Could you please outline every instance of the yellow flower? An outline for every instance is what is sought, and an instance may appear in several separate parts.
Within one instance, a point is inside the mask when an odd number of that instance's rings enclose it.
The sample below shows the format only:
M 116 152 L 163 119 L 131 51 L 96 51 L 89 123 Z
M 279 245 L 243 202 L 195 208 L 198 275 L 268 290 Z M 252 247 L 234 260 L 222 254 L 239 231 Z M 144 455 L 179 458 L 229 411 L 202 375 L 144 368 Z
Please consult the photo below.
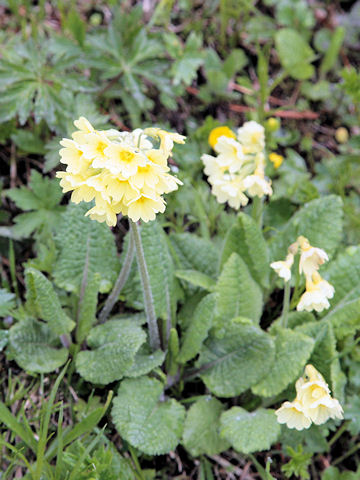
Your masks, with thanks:
M 153 149 L 151 149 L 146 151 L 146 157 L 153 163 L 160 166 L 168 171 L 169 169 L 167 165 L 167 163 L 168 155 L 167 155 L 161 150 Z
M 265 178 L 265 168 L 266 160 L 264 150 L 265 143 L 264 128 L 259 124 L 253 121 L 244 124 L 238 131 L 237 141 L 233 132 L 227 127 L 219 127 L 211 132 L 209 141 L 218 156 L 204 154 L 201 158 L 205 166 L 204 171 L 212 188 L 212 192 L 216 197 L 219 203 L 227 203 L 233 208 L 238 209 L 248 203 L 248 198 L 245 194 L 246 190 L 248 195 L 261 197 L 272 194 L 271 181 Z
M 95 130 L 89 121 L 84 117 L 80 117 L 79 119 L 74 121 L 74 125 L 78 128 L 78 131 L 75 131 L 72 135 L 72 137 L 76 142 L 81 143 L 85 143 L 85 135 L 96 132 L 95 131 Z
M 97 195 L 95 201 L 95 205 L 93 208 L 86 212 L 85 216 L 90 216 L 91 219 L 96 220 L 101 223 L 105 221 L 109 227 L 115 226 L 117 222 L 117 217 L 116 215 L 122 211 L 122 207 L 120 202 L 118 203 L 105 201 L 101 195 Z
M 157 165 L 150 162 L 147 162 L 144 166 L 140 166 L 137 168 L 137 172 L 133 175 L 129 177 L 128 181 L 133 188 L 140 189 L 146 185 L 149 187 L 154 189 L 156 184 L 159 182 L 159 177 L 163 172 L 161 168 Z
M 310 364 L 305 367 L 305 375 L 297 380 L 295 387 L 297 394 L 294 402 L 284 402 L 282 406 L 275 412 L 277 416 L 279 423 L 284 423 L 290 428 L 294 428 L 301 430 L 310 426 L 312 422 L 318 425 L 325 423 L 330 418 L 334 418 L 343 419 L 343 410 L 338 400 L 331 397 L 329 388 L 322 375 Z
M 217 143 L 219 138 L 223 136 L 229 138 L 236 139 L 236 135 L 235 134 L 229 127 L 225 126 L 220 126 L 211 130 L 211 131 L 208 138 L 208 142 L 210 146 L 214 149 L 214 148 Z
M 273 164 L 275 169 L 278 169 L 281 165 L 283 163 L 284 157 L 274 152 L 273 152 L 269 154 L 269 159 Z
M 247 176 L 244 180 L 244 186 L 248 193 L 251 197 L 257 196 L 261 198 L 265 195 L 272 195 L 271 181 L 266 180 L 263 173 L 259 172 L 255 172 L 255 174 Z
M 281 279 L 282 277 L 285 281 L 289 281 L 291 278 L 291 267 L 293 264 L 294 260 L 294 256 L 292 253 L 288 253 L 287 257 L 286 257 L 285 261 L 281 261 L 273 262 L 270 265 L 271 269 L 272 267 Z
M 93 165 L 96 168 L 106 168 L 113 174 L 120 174 L 126 179 L 137 173 L 138 167 L 144 167 L 147 162 L 146 156 L 139 151 L 139 150 L 124 143 L 120 144 L 110 144 L 104 151 L 106 158 L 103 160 L 94 160 Z
M 159 178 L 159 182 L 156 184 L 155 189 L 157 193 L 161 195 L 165 193 L 169 193 L 178 189 L 178 185 L 183 185 L 183 183 L 177 178 L 169 174 L 165 173 L 163 173 Z
M 228 175 L 221 179 L 215 180 L 212 189 L 212 193 L 216 196 L 218 203 L 223 203 L 228 202 L 231 207 L 237 210 L 242 206 L 247 205 L 248 201 L 248 197 L 244 193 L 244 187 L 242 178 L 238 176 L 232 178 Z
M 64 138 L 59 142 L 64 148 L 60 149 L 60 162 L 67 165 L 67 171 L 72 173 L 77 174 L 85 170 L 90 166 L 91 162 L 84 157 L 84 153 L 83 146 L 80 146 L 79 144 L 72 140 Z
M 238 141 L 243 145 L 244 149 L 244 153 L 249 154 L 257 153 L 261 151 L 265 148 L 265 136 L 264 129 L 261 125 L 254 121 L 248 121 L 250 122 L 245 122 L 243 126 L 238 129 L 237 134 Z
M 61 178 L 60 185 L 63 189 L 64 193 L 74 190 L 72 194 L 71 199 L 74 203 L 79 203 L 82 201 L 90 202 L 95 196 L 96 190 L 92 187 L 86 184 L 86 183 L 90 175 L 79 174 L 75 174 L 64 172 L 57 172 L 56 175 L 57 178 Z
M 118 202 L 122 201 L 126 205 L 131 201 L 138 197 L 139 193 L 138 189 L 132 187 L 128 180 L 111 174 L 107 181 L 106 186 L 106 192 L 108 196 L 112 198 L 114 202 Z
M 318 425 L 325 423 L 330 418 L 343 418 L 343 410 L 338 400 L 334 399 L 330 396 L 330 390 L 322 375 L 311 365 L 307 365 L 305 369 L 305 375 L 308 380 L 299 385 L 297 389 L 297 397 L 303 406 L 305 414 L 310 418 L 312 422 Z
M 312 275 L 306 275 L 306 289 L 305 293 L 301 296 L 300 300 L 297 306 L 297 310 L 301 311 L 305 310 L 309 312 L 313 310 L 320 312 L 330 307 L 328 299 L 330 299 L 333 297 L 335 290 L 333 286 L 328 282 L 321 277 L 318 272 L 315 271 Z
M 275 412 L 277 419 L 280 424 L 286 424 L 288 428 L 294 428 L 300 431 L 301 430 L 309 428 L 311 425 L 311 419 L 305 415 L 302 405 L 296 400 L 292 402 L 287 401 L 283 403 L 281 407 L 277 410 Z
M 201 155 L 201 159 L 205 167 L 204 169 L 204 173 L 208 176 L 208 181 L 212 184 L 213 180 L 222 178 L 227 170 L 227 166 L 222 166 L 217 162 L 217 158 L 213 156 L 206 154 Z
M 226 167 L 229 172 L 232 173 L 239 171 L 244 163 L 245 158 L 243 153 L 243 149 L 240 143 L 232 138 L 221 136 L 214 147 L 214 149 L 218 155 L 216 158 L 217 163 L 222 167 Z
M 156 136 L 160 138 L 160 150 L 161 150 L 168 155 L 170 155 L 174 145 L 173 143 L 184 144 L 186 137 L 177 133 L 169 132 L 165 130 L 158 128 L 148 128 L 144 130 L 145 134 L 150 136 L 157 137 Z
M 105 159 L 105 155 L 104 150 L 110 145 L 110 141 L 107 138 L 104 132 L 98 132 L 94 133 L 85 134 L 84 138 L 86 142 L 82 147 L 84 154 L 86 158 L 91 160 L 100 159 L 100 160 Z
M 162 214 L 165 210 L 165 205 L 164 201 L 161 196 L 153 197 L 145 194 L 141 194 L 135 199 L 130 202 L 127 206 L 127 214 L 132 221 L 136 222 L 141 218 L 145 222 L 147 222 L 155 219 L 157 213 L 161 212 Z
M 326 261 L 328 261 L 328 256 L 325 251 L 319 248 L 311 246 L 307 238 L 301 236 L 296 240 L 300 246 L 301 250 L 299 265 L 299 269 L 300 273 L 304 272 L 306 276 L 307 275 L 311 275 L 318 270 L 320 265 L 321 265 Z
M 84 201 L 88 202 L 95 199 L 95 206 L 87 212 L 90 217 L 100 222 L 105 222 L 110 226 L 116 225 L 116 215 L 120 213 L 127 215 L 134 221 L 141 219 L 147 221 L 155 219 L 156 213 L 165 211 L 165 203 L 161 195 L 177 189 L 181 181 L 168 173 L 170 169 L 166 163 L 175 142 L 184 143 L 185 137 L 176 133 L 167 132 L 160 129 L 148 129 L 147 133 L 160 138 L 160 148 L 155 148 L 142 129 L 137 129 L 132 132 L 119 132 L 113 129 L 97 132 L 83 116 L 74 122 L 78 129 L 72 136 L 74 140 L 62 139 L 61 160 L 66 166 L 66 172 L 56 172 L 64 192 L 72 191 L 71 200 L 77 203 Z

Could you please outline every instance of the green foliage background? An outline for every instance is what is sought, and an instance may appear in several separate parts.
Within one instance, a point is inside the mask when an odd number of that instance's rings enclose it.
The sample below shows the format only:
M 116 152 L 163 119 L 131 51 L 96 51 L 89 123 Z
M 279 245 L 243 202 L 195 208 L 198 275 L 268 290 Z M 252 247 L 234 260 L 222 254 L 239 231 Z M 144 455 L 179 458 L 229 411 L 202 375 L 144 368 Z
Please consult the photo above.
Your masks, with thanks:
M 359 130 L 360 74 L 356 16 L 360 13 L 359 2 L 311 3 L 304 0 L 208 0 L 201 2 L 162 0 L 158 2 L 106 1 L 80 2 L 3 0 L 0 4 L 0 191 L 1 195 L 0 224 L 0 348 L 3 364 L 0 403 L 1 478 L 109 480 L 178 478 L 221 479 L 257 472 L 262 479 L 289 478 L 332 480 L 354 480 L 359 477 L 360 391 L 360 358 L 358 348 L 360 321 L 360 139 Z M 53 174 L 59 167 L 59 139 L 72 135 L 73 120 L 83 115 L 97 128 L 131 129 L 156 125 L 187 135 L 187 143 L 175 147 L 171 167 L 185 185 L 167 198 L 167 211 L 153 222 L 141 225 L 141 237 L 150 277 L 153 300 L 163 339 L 163 349 L 150 352 L 141 284 L 135 261 L 109 321 L 98 323 L 99 314 L 125 260 L 129 242 L 127 219 L 123 218 L 113 230 L 84 216 L 84 206 L 69 204 Z M 274 194 L 264 203 L 262 226 L 252 204 L 238 213 L 216 201 L 202 172 L 201 153 L 211 153 L 207 140 L 212 128 L 225 124 L 235 129 L 251 118 L 265 125 L 267 154 L 275 150 L 285 158 L 278 170 L 269 161 L 266 174 L 272 178 Z M 317 315 L 293 310 L 305 286 L 295 278 L 288 326 L 280 325 L 283 285 L 268 266 L 273 261 L 282 259 L 299 234 L 307 237 L 312 245 L 325 249 L 331 259 L 320 272 L 336 289 L 329 309 Z M 294 398 L 294 383 L 309 362 L 323 374 L 334 395 L 344 407 L 345 422 L 334 421 L 299 432 L 280 427 L 273 412 L 285 400 Z

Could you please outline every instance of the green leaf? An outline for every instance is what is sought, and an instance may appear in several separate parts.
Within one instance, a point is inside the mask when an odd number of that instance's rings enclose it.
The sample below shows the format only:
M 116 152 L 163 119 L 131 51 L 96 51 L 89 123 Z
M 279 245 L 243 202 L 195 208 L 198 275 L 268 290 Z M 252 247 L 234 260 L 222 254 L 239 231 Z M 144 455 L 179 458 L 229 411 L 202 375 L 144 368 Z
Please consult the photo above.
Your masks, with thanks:
M 70 204 L 64 212 L 56 233 L 55 239 L 59 253 L 53 272 L 55 283 L 60 287 L 71 292 L 79 292 L 86 260 L 88 257 L 88 275 L 90 276 L 96 273 L 100 274 L 100 293 L 108 292 L 111 288 L 113 283 L 116 279 L 119 267 L 119 262 L 116 251 L 115 239 L 110 230 L 107 226 L 84 216 L 90 206 L 83 204 Z
M 238 316 L 246 317 L 258 324 L 262 311 L 262 294 L 258 285 L 253 279 L 245 263 L 237 253 L 233 253 L 226 262 L 216 285 L 217 301 L 217 312 L 222 322 L 226 322 Z
M 17 206 L 23 210 L 35 210 L 41 208 L 43 205 L 43 201 L 35 195 L 33 191 L 31 191 L 28 187 L 23 186 L 19 188 L 13 188 L 6 191 L 6 196 L 10 198 Z
M 41 209 L 39 208 L 51 209 L 57 206 L 61 200 L 63 195 L 57 179 L 51 179 L 40 174 L 40 173 L 32 169 L 30 180 L 27 187 L 23 186 L 19 188 L 13 188 L 6 191 L 6 195 L 14 201 L 19 208 L 26 211 Z
M 300 234 L 308 238 L 311 245 L 324 249 L 330 258 L 333 255 L 341 240 L 343 234 L 342 229 L 342 219 L 343 215 L 341 198 L 335 195 L 331 195 L 310 201 L 292 216 L 283 229 L 270 240 L 271 259 L 275 261 L 285 258 L 289 245 L 295 241 Z
M 51 330 L 48 325 L 32 319 L 28 319 L 15 325 L 10 329 L 9 336 L 9 345 L 7 351 L 7 355 L 11 355 L 22 369 L 27 371 L 39 373 L 46 373 L 51 372 L 63 365 L 66 361 L 68 356 L 68 350 L 65 348 L 59 348 L 60 344 L 58 337 Z
M 215 310 L 216 300 L 214 295 L 207 295 L 197 305 L 192 318 L 186 331 L 183 337 L 183 341 L 180 352 L 176 360 L 181 363 L 185 363 L 195 357 L 199 352 L 203 341 L 205 340 L 212 325 Z
M 360 246 L 352 246 L 347 248 L 343 251 L 323 269 L 325 273 L 327 280 L 334 286 L 335 290 L 334 297 L 330 300 L 331 308 L 340 304 L 344 304 L 359 297 L 360 297 Z
M 346 471 L 340 472 L 338 468 L 330 466 L 325 470 L 324 471 L 322 475 L 321 480 L 358 480 L 360 471 L 360 468 L 358 467 L 356 472 L 350 471 Z
M 124 376 L 126 371 L 131 367 L 135 360 L 135 356 L 141 345 L 145 342 L 146 338 L 145 332 L 139 326 L 132 324 L 131 320 L 109 320 L 104 324 L 93 328 L 87 338 L 88 346 L 93 349 L 79 352 L 76 358 L 76 369 L 81 376 L 86 380 L 93 383 L 104 385 L 120 379 Z
M 173 63 L 170 72 L 173 78 L 173 82 L 175 86 L 181 84 L 182 82 L 186 85 L 190 85 L 192 81 L 196 76 L 198 68 L 204 63 L 204 56 L 201 50 L 202 46 L 202 36 L 192 31 L 187 39 L 183 55 L 178 57 Z
M 20 419 L 16 418 L 11 412 L 5 405 L 4 403 L 0 402 L 0 422 L 7 426 L 10 431 L 21 439 L 32 451 L 36 453 L 37 447 L 37 441 L 31 433 L 24 426 Z
M 285 474 L 286 478 L 290 478 L 294 475 L 301 478 L 301 480 L 309 480 L 310 476 L 308 472 L 308 469 L 311 463 L 313 452 L 304 452 L 302 445 L 298 445 L 298 448 L 295 450 L 290 447 L 286 447 L 287 454 L 291 457 L 290 461 L 281 467 L 281 471 Z
M 346 404 L 344 415 L 344 418 L 350 421 L 348 428 L 352 436 L 357 436 L 360 432 L 360 399 L 357 395 L 353 395 L 348 398 L 347 406 Z
M 221 338 L 210 338 L 202 348 L 197 365 L 200 369 L 200 376 L 210 391 L 219 397 L 232 397 L 238 395 L 259 382 L 270 371 L 275 355 L 275 348 L 272 338 L 261 329 L 252 325 L 235 322 L 230 322 L 223 329 Z
M 275 340 L 275 359 L 268 374 L 256 385 L 252 389 L 253 393 L 265 397 L 275 396 L 281 392 L 292 382 L 300 376 L 301 371 L 304 367 L 314 347 L 314 341 L 313 339 L 298 332 L 293 331 L 289 329 L 278 329 Z
M 260 408 L 253 412 L 249 412 L 240 407 L 232 407 L 231 409 L 223 413 L 220 418 L 220 434 L 230 442 L 234 449 L 242 453 L 246 454 L 270 449 L 271 445 L 276 441 L 280 433 L 280 426 L 275 415 L 274 410 Z
M 30 237 L 32 233 L 36 230 L 40 230 L 42 226 L 46 224 L 46 219 L 48 218 L 47 213 L 44 209 L 39 209 L 38 211 L 34 211 L 17 215 L 14 219 L 15 225 L 11 228 L 16 238 L 25 238 Z
M 184 280 L 192 284 L 192 285 L 200 287 L 208 291 L 212 291 L 214 288 L 216 283 L 214 279 L 200 272 L 193 270 L 177 270 L 175 273 L 177 278 Z
M 9 292 L 5 289 L 0 289 L 0 317 L 5 317 L 10 314 L 15 305 L 14 298 L 15 300 L 15 296 L 14 294 Z
M 256 281 L 264 287 L 268 287 L 269 278 L 269 257 L 266 243 L 261 231 L 255 221 L 248 215 L 240 212 L 236 221 L 227 234 L 225 240 L 221 257 L 221 266 L 224 265 L 233 252 L 237 253 L 246 264 L 251 274 Z
M 88 404 L 86 408 L 86 415 L 81 420 L 76 422 L 74 425 L 70 425 L 63 430 L 62 441 L 62 446 L 64 447 L 74 441 L 81 436 L 91 433 L 98 424 L 105 414 L 113 397 L 113 391 L 110 390 L 107 395 L 106 401 L 104 405 L 101 405 L 88 413 Z M 55 457 L 59 443 L 59 436 L 57 436 L 48 447 L 45 454 L 45 458 L 50 461 Z
M 7 190 L 6 195 L 14 201 L 19 208 L 26 211 L 35 210 L 28 213 L 24 213 L 16 216 L 14 220 L 16 224 L 13 228 L 15 234 L 20 237 L 29 237 L 33 231 L 42 227 L 53 228 L 59 223 L 61 211 L 65 210 L 63 206 L 58 205 L 63 195 L 57 179 L 50 179 L 41 175 L 38 171 L 32 170 L 28 188 L 24 186 Z
M 76 40 L 79 44 L 79 45 L 83 46 L 85 38 L 86 32 L 86 25 L 76 8 L 71 8 L 67 15 L 66 20 L 64 23 L 66 28 L 70 31 Z
M 325 76 L 334 66 L 339 56 L 339 52 L 341 48 L 346 32 L 344 27 L 337 27 L 332 34 L 330 44 L 326 51 L 325 55 L 320 66 L 320 73 Z
M 17 147 L 23 151 L 28 153 L 32 153 L 42 155 L 46 152 L 44 146 L 42 139 L 33 132 L 26 130 L 16 130 L 16 132 L 11 135 L 11 138 Z
M 156 455 L 165 454 L 175 449 L 180 440 L 182 434 L 185 415 L 185 408 L 173 399 L 161 400 L 163 393 L 163 384 L 156 379 L 145 377 L 134 379 L 126 379 L 121 384 L 116 397 L 113 402 L 112 416 L 116 427 L 122 437 L 132 445 L 148 455 Z
M 248 61 L 247 57 L 243 49 L 232 49 L 230 53 L 226 59 L 223 64 L 222 69 L 228 78 L 232 77 L 238 72 L 242 71 L 245 66 L 247 65 Z
M 303 36 L 294 30 L 287 28 L 278 31 L 275 35 L 275 42 L 277 51 L 282 65 L 289 75 L 298 80 L 304 80 L 312 77 L 314 73 L 314 67 L 310 64 L 315 58 L 315 53 L 304 39 Z
M 155 309 L 157 316 L 165 320 L 171 317 L 172 312 L 176 303 L 174 279 L 174 268 L 172 259 L 169 252 L 165 235 L 163 230 L 156 220 L 152 222 L 143 223 L 141 227 L 141 237 L 145 258 L 150 279 L 150 283 Z
M 124 376 L 127 377 L 134 378 L 145 375 L 150 372 L 154 369 L 162 365 L 165 358 L 165 354 L 162 350 L 158 350 L 154 352 L 151 352 L 148 346 L 144 343 L 136 354 L 134 359 L 134 363 L 125 371 Z
M 49 327 L 55 334 L 60 335 L 68 333 L 74 328 L 75 324 L 66 314 L 62 308 L 58 297 L 51 282 L 39 271 L 33 268 L 28 268 L 25 272 L 27 307 L 37 315 L 37 317 L 47 322 Z
M 216 276 L 218 265 L 218 251 L 213 242 L 210 241 L 204 238 L 201 238 L 194 234 L 186 233 L 179 234 L 171 234 L 170 238 L 173 248 L 173 254 L 177 268 L 181 269 L 198 271 L 212 277 Z
M 358 299 L 347 301 L 342 301 L 331 310 L 323 317 L 322 321 L 331 323 L 334 329 L 337 338 L 342 339 L 348 335 L 353 335 L 360 327 L 360 298 L 356 298 Z
M 219 420 L 221 414 L 225 408 L 219 400 L 210 396 L 205 396 L 197 400 L 188 410 L 184 426 L 184 430 L 182 443 L 185 447 L 194 457 L 205 454 L 208 455 L 216 455 L 229 448 L 229 443 L 224 439 L 219 436 L 219 429 L 220 425 Z
M 336 341 L 331 324 L 323 322 L 324 321 L 318 322 L 315 321 L 308 323 L 296 327 L 296 332 L 300 332 L 314 339 L 315 341 L 315 345 L 309 361 L 308 363 L 313 364 L 320 372 L 329 384 L 331 380 L 331 363 L 333 358 L 337 354 L 336 349 Z

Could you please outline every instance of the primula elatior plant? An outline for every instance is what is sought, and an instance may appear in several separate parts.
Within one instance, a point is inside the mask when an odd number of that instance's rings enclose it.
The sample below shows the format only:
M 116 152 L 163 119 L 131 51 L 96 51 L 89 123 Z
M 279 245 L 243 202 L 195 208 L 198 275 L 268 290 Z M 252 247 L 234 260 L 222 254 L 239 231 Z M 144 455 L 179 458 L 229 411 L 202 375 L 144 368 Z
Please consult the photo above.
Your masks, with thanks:
M 263 126 L 251 120 L 238 129 L 236 134 L 228 127 L 224 126 L 213 129 L 209 136 L 209 143 L 216 153 L 216 157 L 204 153 L 201 158 L 205 166 L 204 171 L 212 188 L 212 192 L 220 203 L 227 203 L 236 210 L 248 203 L 249 199 L 245 192 L 250 196 L 262 198 L 266 195 L 272 195 L 271 181 L 265 177 L 266 158 L 265 153 L 265 131 Z
M 320 312 L 330 307 L 329 301 L 334 295 L 334 287 L 319 275 L 318 270 L 321 265 L 328 260 L 328 256 L 325 251 L 320 248 L 311 246 L 307 238 L 299 236 L 296 242 L 289 246 L 287 258 L 283 261 L 272 262 L 270 266 L 273 268 L 280 278 L 283 278 L 288 286 L 291 278 L 291 268 L 294 262 L 294 256 L 300 248 L 299 273 L 304 273 L 306 280 L 306 290 L 301 297 L 297 305 L 297 311 L 310 311 L 314 310 Z
M 88 202 L 95 200 L 95 206 L 86 213 L 93 219 L 101 222 L 105 221 L 110 226 L 116 226 L 116 215 L 120 213 L 128 216 L 134 223 L 140 219 L 146 222 L 155 219 L 157 213 L 165 211 L 165 203 L 162 195 L 176 190 L 181 182 L 176 178 L 169 174 L 168 159 L 171 154 L 174 143 L 184 143 L 185 137 L 176 133 L 170 133 L 159 128 L 137 129 L 132 132 L 122 132 L 112 129 L 104 131 L 96 131 L 86 118 L 81 117 L 73 123 L 79 129 L 72 134 L 73 139 L 64 139 L 60 142 L 63 147 L 60 151 L 61 162 L 67 165 L 66 172 L 57 172 L 57 177 L 61 179 L 60 184 L 64 192 L 72 191 L 71 200 L 76 203 L 83 201 Z M 153 146 L 156 141 L 161 144 L 157 147 Z
M 73 123 L 79 129 L 72 134 L 72 139 L 64 139 L 60 142 L 63 147 L 60 151 L 61 162 L 67 165 L 65 172 L 56 172 L 64 192 L 72 191 L 71 199 L 74 203 L 95 201 L 95 206 L 86 213 L 90 218 L 99 222 L 105 222 L 110 226 L 116 226 L 117 214 L 128 215 L 132 234 L 125 260 L 112 293 L 108 298 L 100 316 L 101 321 L 105 320 L 113 307 L 128 277 L 135 249 L 142 284 L 145 308 L 149 331 L 150 343 L 152 350 L 160 349 L 160 339 L 150 284 L 149 275 L 146 263 L 139 230 L 136 224 L 140 219 L 147 222 L 155 219 L 156 214 L 165 210 L 165 202 L 162 195 L 176 190 L 181 182 L 175 177 L 169 174 L 170 169 L 167 162 L 175 143 L 184 143 L 185 137 L 177 133 L 171 133 L 158 128 L 137 129 L 131 132 L 120 132 L 116 130 L 97 131 L 86 118 L 81 117 Z
M 0 479 L 23 478 L 27 480 L 145 480 L 185 478 L 208 480 L 257 479 L 360 480 L 360 134 L 360 53 L 355 18 L 359 2 L 310 2 L 303 0 L 234 1 L 68 2 L 1 1 L 0 90 L 0 349 L 1 361 L 0 416 Z
M 308 429 L 312 424 L 321 425 L 331 418 L 334 419 L 343 419 L 343 410 L 338 400 L 331 397 L 329 388 L 322 375 L 315 369 L 313 365 L 309 364 L 305 368 L 305 374 L 297 380 L 295 386 L 297 394 L 295 399 L 291 402 L 287 401 L 275 412 L 279 423 L 285 424 L 290 428 L 294 428 L 298 430 Z

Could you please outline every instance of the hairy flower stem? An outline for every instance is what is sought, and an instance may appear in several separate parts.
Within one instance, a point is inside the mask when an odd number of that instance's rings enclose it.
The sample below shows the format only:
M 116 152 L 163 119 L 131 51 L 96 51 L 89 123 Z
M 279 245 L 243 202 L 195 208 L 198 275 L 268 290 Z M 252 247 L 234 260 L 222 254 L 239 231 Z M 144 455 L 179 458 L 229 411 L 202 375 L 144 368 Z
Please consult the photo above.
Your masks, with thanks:
M 156 316 L 150 283 L 150 279 L 144 254 L 143 245 L 142 247 L 141 237 L 138 225 L 134 222 L 130 220 L 130 226 L 131 232 L 135 246 L 136 256 L 139 269 L 143 292 L 145 309 L 149 332 L 150 348 L 154 351 L 160 348 L 160 339 Z
M 261 198 L 257 196 L 253 197 L 251 215 L 259 227 L 261 229 L 262 229 L 263 223 L 263 198 Z
M 126 282 L 128 278 L 133 260 L 134 256 L 135 247 L 133 237 L 134 236 L 130 235 L 129 243 L 128 247 L 123 264 L 118 277 L 111 293 L 108 297 L 102 310 L 99 316 L 99 323 L 103 323 L 107 318 L 115 304 L 118 298 L 120 293 Z
M 287 328 L 288 317 L 290 302 L 290 292 L 291 288 L 290 285 L 290 281 L 286 281 L 288 282 L 285 282 L 284 295 L 283 307 L 281 319 L 281 324 L 283 328 Z

